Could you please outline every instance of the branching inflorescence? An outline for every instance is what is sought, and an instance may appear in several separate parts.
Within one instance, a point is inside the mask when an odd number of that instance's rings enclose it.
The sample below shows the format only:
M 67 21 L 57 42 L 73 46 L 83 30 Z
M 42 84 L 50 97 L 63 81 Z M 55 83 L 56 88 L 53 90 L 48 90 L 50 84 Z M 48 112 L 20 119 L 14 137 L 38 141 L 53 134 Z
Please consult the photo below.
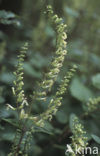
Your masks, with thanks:
M 54 83 L 55 82 L 60 71 L 61 66 L 62 67 L 65 56 L 67 53 L 66 47 L 67 43 L 66 41 L 67 37 L 66 30 L 67 25 L 63 23 L 63 22 L 62 18 L 60 18 L 56 15 L 54 15 L 53 11 L 51 6 L 48 6 L 47 8 L 47 12 L 49 20 L 51 21 L 55 28 L 56 34 L 56 49 L 55 56 L 51 63 L 50 69 L 49 69 L 48 73 L 45 74 L 45 76 L 44 80 L 39 84 L 40 88 L 41 86 L 40 91 L 36 91 L 32 94 L 34 94 L 34 98 L 40 100 L 45 100 L 46 96 L 46 92 L 49 90 L 50 91 Z
M 67 88 L 68 84 L 69 84 L 70 80 L 71 79 L 73 75 L 76 70 L 77 67 L 74 65 L 72 69 L 69 69 L 71 70 L 67 73 L 67 77 L 66 75 L 63 80 L 62 81 L 62 82 L 57 91 L 55 94 L 55 95 L 50 101 L 47 111 L 41 114 L 40 115 L 41 118 L 36 124 L 41 127 L 44 125 L 44 121 L 48 119 L 51 120 L 53 115 L 55 115 L 59 107 L 61 106 L 63 97 L 61 96 L 66 92 Z
M 19 121 L 31 120 L 33 125 L 31 125 L 31 128 L 27 128 L 26 125 L 21 126 L 20 131 L 21 131 L 20 134 L 19 142 L 14 144 L 16 145 L 15 152 L 13 148 L 13 150 L 14 156 L 16 156 L 20 153 L 25 153 L 27 156 L 28 147 L 29 141 L 32 137 L 30 133 L 35 132 L 34 125 L 38 126 L 39 127 L 44 127 L 45 120 L 50 120 L 50 122 L 52 118 L 56 113 L 59 107 L 61 106 L 63 97 L 62 98 L 63 95 L 66 91 L 68 87 L 68 85 L 76 70 L 76 65 L 73 66 L 71 70 L 66 73 L 66 75 L 62 81 L 55 94 L 48 104 L 48 107 L 46 111 L 36 116 L 32 116 L 28 111 L 26 113 L 24 107 L 25 106 L 30 107 L 25 96 L 23 88 L 24 83 L 23 82 L 23 73 L 24 75 L 23 68 L 23 64 L 28 45 L 26 42 L 25 44 L 20 52 L 20 53 L 18 56 L 18 64 L 15 72 L 14 73 L 15 77 L 16 75 L 16 79 L 14 82 L 14 87 L 12 88 L 14 96 L 15 96 L 16 100 L 16 104 L 17 104 L 16 108 L 9 105 L 7 106 L 15 111 L 18 111 L 19 117 Z M 66 26 L 63 22 L 62 18 L 60 18 L 56 15 L 54 15 L 51 5 L 47 7 L 47 12 L 49 20 L 55 25 L 56 35 L 56 45 L 55 56 L 51 63 L 51 65 L 49 70 L 50 71 L 45 74 L 45 78 L 44 79 L 39 85 L 40 88 L 34 92 L 32 93 L 34 94 L 32 98 L 34 103 L 34 100 L 46 100 L 47 96 L 46 93 L 51 90 L 51 89 L 53 85 L 56 80 L 64 61 L 65 56 L 67 53 L 66 46 L 67 42 L 66 41 L 67 37 L 66 32 Z M 21 146 L 20 146 L 23 141 L 23 152 L 21 150 Z M 9 156 L 13 156 L 12 152 Z M 26 139 L 25 141 L 25 137 L 26 135 Z M 25 152 L 26 150 L 26 154 Z

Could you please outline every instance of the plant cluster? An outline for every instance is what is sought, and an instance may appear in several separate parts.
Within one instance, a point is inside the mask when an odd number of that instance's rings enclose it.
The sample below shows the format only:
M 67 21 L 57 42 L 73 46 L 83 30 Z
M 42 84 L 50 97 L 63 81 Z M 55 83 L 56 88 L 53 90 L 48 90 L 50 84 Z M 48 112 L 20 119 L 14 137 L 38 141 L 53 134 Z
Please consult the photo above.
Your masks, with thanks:
M 99 147 L 100 142 L 99 133 L 100 122 L 99 124 L 100 115 L 99 117 L 100 99 L 99 93 L 100 85 L 100 73 L 99 75 L 100 68 L 99 45 L 99 19 L 97 6 L 100 2 L 95 2 L 95 6 L 93 1 L 89 2 L 84 1 L 81 8 L 81 1 L 68 0 L 65 4 L 65 1 L 55 1 L 51 0 L 51 2 L 57 14 L 55 14 L 51 6 L 48 5 L 44 15 L 42 11 L 42 16 L 39 10 L 41 5 L 41 9 L 45 8 L 42 5 L 46 3 L 46 1 L 24 0 L 23 2 L 24 6 L 23 15 L 26 19 L 20 17 L 9 11 L 0 11 L 0 23 L 10 28 L 14 27 L 18 29 L 18 33 L 12 33 L 8 42 L 6 35 L 9 37 L 10 29 L 8 34 L 4 35 L 0 31 L 0 41 L 3 40 L 0 44 L 0 70 L 0 104 L 0 141 L 3 141 L 0 149 L 0 155 L 3 156 L 9 152 L 8 156 L 26 156 L 33 155 L 33 151 L 35 156 L 40 155 L 55 155 L 55 151 L 59 155 L 64 155 L 65 148 L 65 144 L 70 144 L 73 151 L 67 155 L 76 156 L 76 145 L 81 151 L 88 146 L 95 146 Z M 21 49 L 18 53 L 18 58 L 14 52 L 24 41 L 24 43 Z M 54 51 L 52 59 L 50 63 L 48 63 L 50 57 L 49 52 Z M 11 104 L 7 104 L 8 111 L 6 110 L 4 105 L 6 102 Z M 34 46 L 30 47 L 28 46 L 32 40 Z M 17 64 L 14 74 L 12 71 L 17 62 Z M 46 69 L 42 78 L 41 71 Z M 69 43 L 67 46 L 67 34 L 69 37 Z M 64 19 L 59 18 L 58 14 L 62 16 L 64 15 Z M 68 32 L 66 33 L 67 25 L 63 23 L 68 23 Z M 70 95 L 65 93 L 69 88 Z M 30 21 L 26 24 L 23 24 L 25 20 Z M 35 11 L 33 3 L 37 4 Z M 67 55 L 67 50 L 70 51 L 70 56 Z M 10 92 L 12 83 L 13 81 L 12 93 Z M 6 54 L 8 58 L 5 62 L 5 54 Z M 30 14 L 25 16 L 24 11 Z M 49 20 L 50 24 L 47 24 L 47 19 Z M 87 27 L 90 27 L 90 31 L 88 31 Z M 36 85 L 37 78 L 39 83 Z M 78 72 L 75 74 L 78 66 Z M 84 10 L 88 12 L 84 14 Z M 25 39 L 20 41 L 20 38 Z M 44 17 L 46 13 L 47 18 Z M 26 39 L 29 41 L 25 43 Z M 32 83 L 34 87 L 32 90 Z M 50 134 L 48 137 L 45 135 Z M 31 18 L 30 15 L 34 15 Z M 98 72 L 96 75 L 95 71 Z M 57 6 L 55 7 L 56 2 Z M 75 61 L 75 65 L 73 65 Z
M 52 99 L 50 101 L 48 107 L 46 111 L 36 116 L 32 116 L 30 113 L 29 109 L 30 105 L 27 101 L 23 88 L 24 83 L 23 80 L 23 73 L 24 75 L 23 68 L 23 64 L 25 56 L 27 51 L 28 45 L 26 42 L 25 44 L 22 48 L 19 55 L 18 56 L 18 64 L 15 72 L 14 73 L 16 79 L 14 82 L 14 87 L 12 87 L 13 95 L 15 96 L 16 100 L 16 108 L 8 104 L 8 108 L 18 112 L 19 123 L 18 124 L 19 126 L 14 140 L 14 144 L 12 147 L 12 152 L 8 155 L 11 156 L 17 156 L 20 154 L 26 156 L 30 146 L 30 142 L 32 138 L 32 133 L 36 132 L 35 131 L 35 126 L 42 127 L 44 127 L 45 120 L 52 120 L 53 115 L 55 115 L 58 109 L 61 105 L 62 103 L 63 95 L 66 91 L 68 87 L 68 85 L 76 70 L 77 66 L 75 65 L 68 71 L 66 75 L 62 81 L 60 85 Z M 39 90 L 35 91 L 34 91 L 32 100 L 42 100 L 46 100 L 47 96 L 46 95 L 47 91 L 51 92 L 50 91 L 53 85 L 57 78 L 64 61 L 65 55 L 67 54 L 66 47 L 67 41 L 66 43 L 67 36 L 65 30 L 67 25 L 63 24 L 62 18 L 60 18 L 56 15 L 54 15 L 51 5 L 47 7 L 47 12 L 49 20 L 55 25 L 56 35 L 57 33 L 56 42 L 56 47 L 55 56 L 51 63 L 51 66 L 48 73 L 45 74 L 45 76 L 44 80 L 40 83 L 39 84 Z M 25 122 L 31 121 L 32 123 L 30 127 L 25 127 Z

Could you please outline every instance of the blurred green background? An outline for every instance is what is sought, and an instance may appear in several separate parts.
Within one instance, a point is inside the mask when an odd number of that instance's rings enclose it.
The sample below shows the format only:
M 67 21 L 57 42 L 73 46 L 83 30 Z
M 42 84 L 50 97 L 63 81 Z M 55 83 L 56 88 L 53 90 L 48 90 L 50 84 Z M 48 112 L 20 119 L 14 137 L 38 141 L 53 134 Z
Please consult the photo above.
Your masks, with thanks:
M 28 99 L 30 94 L 32 94 L 32 91 L 36 89 L 37 81 L 42 80 L 44 71 L 45 72 L 48 70 L 49 64 L 53 56 L 55 48 L 55 40 L 56 36 L 54 31 L 49 22 L 45 13 L 46 6 L 49 4 L 53 6 L 54 12 L 64 19 L 64 23 L 67 23 L 68 44 L 67 46 L 68 54 L 65 59 L 63 68 L 62 68 L 56 83 L 55 84 L 52 91 L 48 96 L 48 98 L 52 97 L 57 88 L 61 80 L 70 67 L 74 64 L 78 65 L 78 69 L 76 74 L 72 80 L 68 90 L 64 97 L 63 103 L 60 109 L 57 114 L 53 119 L 51 123 L 47 122 L 45 128 L 40 132 L 33 135 L 32 145 L 28 155 L 33 156 L 52 156 L 50 155 L 64 156 L 66 145 L 68 143 L 71 141 L 70 137 L 72 134 L 70 130 L 69 122 L 70 114 L 74 113 L 80 117 L 84 112 L 84 105 L 90 97 L 95 97 L 100 96 L 100 1 L 98 0 L 31 0 L 0 0 L 0 156 L 5 156 L 9 153 L 15 133 L 15 127 L 11 120 L 16 118 L 16 114 L 11 111 L 6 111 L 6 104 L 10 104 L 14 106 L 15 102 L 11 89 L 14 79 L 13 72 L 17 63 L 17 55 L 23 43 L 27 41 L 29 42 L 29 49 L 27 55 L 25 59 L 24 70 L 24 81 L 25 85 L 24 89 Z M 83 120 L 83 122 L 87 131 L 88 135 L 93 134 L 100 136 L 100 115 L 98 111 L 89 116 L 89 117 Z M 33 109 L 32 113 L 35 114 L 39 113 L 45 110 L 47 106 L 42 103 L 33 103 Z M 94 140 L 90 140 L 89 144 L 92 146 L 99 146 Z

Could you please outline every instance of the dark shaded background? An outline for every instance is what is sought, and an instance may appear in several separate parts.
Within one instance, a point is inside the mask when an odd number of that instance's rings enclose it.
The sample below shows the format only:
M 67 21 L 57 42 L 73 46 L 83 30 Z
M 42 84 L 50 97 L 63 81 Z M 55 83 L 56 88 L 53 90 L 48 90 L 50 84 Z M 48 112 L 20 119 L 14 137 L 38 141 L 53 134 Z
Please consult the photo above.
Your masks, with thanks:
M 53 53 L 55 49 L 55 33 L 53 29 L 48 21 L 47 16 L 44 14 L 47 4 L 51 4 L 56 14 L 62 17 L 64 21 L 67 25 L 68 43 L 67 50 L 68 48 L 68 54 L 65 60 L 64 65 L 56 82 L 51 93 L 47 96 L 50 98 L 54 93 L 62 78 L 71 66 L 75 63 L 78 67 L 78 70 L 71 83 L 69 87 L 68 91 L 64 96 L 63 104 L 56 116 L 51 123 L 47 122 L 44 131 L 37 133 L 33 136 L 32 145 L 30 152 L 30 156 L 34 154 L 34 156 L 49 156 L 54 155 L 63 156 L 65 152 L 65 148 L 67 143 L 71 141 L 70 137 L 72 134 L 70 130 L 69 123 L 69 118 L 71 113 L 75 113 L 76 115 L 81 116 L 84 112 L 84 105 L 90 97 L 95 97 L 100 96 L 100 0 L 83 0 L 85 1 L 77 0 L 21 0 L 0 0 L 0 11 L 4 10 L 9 11 L 9 17 L 5 15 L 0 12 L 0 116 L 1 120 L 0 125 L 0 156 L 5 156 L 9 153 L 14 136 L 15 132 L 15 127 L 11 122 L 4 119 L 11 119 L 16 118 L 16 114 L 11 111 L 6 111 L 6 104 L 8 103 L 15 106 L 15 100 L 12 95 L 11 88 L 13 84 L 14 77 L 13 72 L 17 63 L 17 55 L 22 44 L 27 41 L 29 42 L 29 49 L 25 60 L 24 69 L 25 74 L 24 75 L 25 90 L 28 100 L 29 96 L 36 87 L 36 82 L 41 80 L 43 76 L 43 72 L 46 72 L 48 69 L 50 60 L 52 59 Z M 89 135 L 93 133 L 100 137 L 100 119 L 99 110 L 94 113 L 90 114 L 87 118 L 83 119 L 83 122 L 87 131 Z M 47 106 L 42 103 L 35 103 L 33 107 L 32 113 L 35 114 L 39 113 L 45 110 Z M 100 146 L 92 140 L 89 141 L 90 146 Z M 13 12 L 14 17 L 11 16 L 10 12 Z M 97 79 L 97 75 L 99 75 L 99 79 Z

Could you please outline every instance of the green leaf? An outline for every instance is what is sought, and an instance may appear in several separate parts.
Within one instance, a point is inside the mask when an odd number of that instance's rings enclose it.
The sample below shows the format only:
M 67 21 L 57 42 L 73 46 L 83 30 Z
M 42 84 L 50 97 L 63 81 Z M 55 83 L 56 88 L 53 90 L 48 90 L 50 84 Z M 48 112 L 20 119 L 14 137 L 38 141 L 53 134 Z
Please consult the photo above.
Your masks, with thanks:
M 17 17 L 18 16 L 13 13 L 9 11 L 1 10 L 0 13 L 0 23 L 7 25 L 12 24 L 16 24 L 14 25 L 20 26 L 20 22 L 17 18 Z
M 34 77 L 39 78 L 41 77 L 41 73 L 37 71 L 28 63 L 24 63 L 24 69 L 27 74 Z
M 96 75 L 92 77 L 92 82 L 95 88 L 96 87 L 98 89 L 100 89 L 100 73 L 96 74 Z
M 45 30 L 45 32 L 46 32 L 48 36 L 53 37 L 54 37 L 54 33 L 53 29 L 49 26 L 47 26 Z
M 34 57 L 30 59 L 30 63 L 33 67 L 34 66 L 38 68 L 41 68 L 47 66 L 49 62 L 48 58 L 43 56 L 38 53 L 37 53 L 33 56 Z
M 13 141 L 14 137 L 15 137 L 15 133 L 11 132 L 5 132 L 7 133 L 3 133 L 1 137 L 1 140 Z
M 89 88 L 86 87 L 79 79 L 80 78 L 75 77 L 77 78 L 74 78 L 70 86 L 70 89 L 72 96 L 79 100 L 83 102 L 85 102 L 91 97 L 93 97 L 93 95 L 91 91 L 90 92 Z
M 3 118 L 1 119 L 8 123 L 16 127 L 18 127 L 19 126 L 17 122 L 16 123 L 16 119 L 9 119 Z
M 2 73 L 0 78 L 2 82 L 9 84 L 13 82 L 14 78 L 14 75 L 11 73 L 10 73 L 4 72 L 6 73 Z
M 79 13 L 75 10 L 71 8 L 67 7 L 66 6 L 65 11 L 66 13 L 72 16 L 77 18 L 78 16 L 79 18 Z
M 43 129 L 48 130 L 46 131 L 51 133 L 52 133 L 52 132 L 54 129 L 52 125 L 52 124 L 47 121 L 45 121 L 45 128 Z
M 96 66 L 96 67 L 100 69 L 100 59 L 99 55 L 97 55 L 93 53 L 91 53 L 90 58 L 91 63 Z
M 41 132 L 46 134 L 53 135 L 53 132 L 52 131 L 45 128 L 36 127 L 35 132 Z
M 63 124 L 67 123 L 68 119 L 67 114 L 66 113 L 62 111 L 58 111 L 56 115 L 56 119 L 61 123 Z
M 93 139 L 96 143 L 100 144 L 100 137 L 97 136 L 93 134 L 91 135 Z
M 13 13 L 8 11 L 2 10 L 0 12 L 0 18 L 3 19 L 1 18 L 5 19 L 14 18 L 16 15 Z

